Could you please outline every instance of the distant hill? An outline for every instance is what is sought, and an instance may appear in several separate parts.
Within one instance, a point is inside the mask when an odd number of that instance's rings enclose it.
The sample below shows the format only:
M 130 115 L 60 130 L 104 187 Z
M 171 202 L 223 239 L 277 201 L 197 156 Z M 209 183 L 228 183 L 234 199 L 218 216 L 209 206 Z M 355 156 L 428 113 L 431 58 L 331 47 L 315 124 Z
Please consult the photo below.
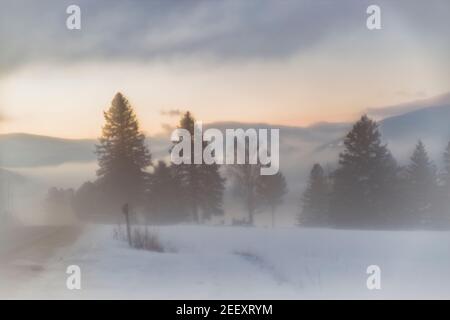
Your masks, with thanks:
M 381 122 L 381 130 L 389 146 L 395 155 L 401 160 L 405 160 L 411 153 L 415 143 L 420 139 L 424 142 L 430 155 L 436 162 L 440 162 L 446 145 L 450 140 L 450 105 L 425 108 L 418 110 L 399 116 L 389 118 Z
M 447 101 L 448 94 L 429 99 L 417 101 L 387 108 L 380 108 L 387 114 L 389 108 L 396 112 L 402 110 L 407 111 L 401 115 L 391 116 L 379 122 L 383 137 L 396 157 L 404 162 L 408 157 L 418 139 L 423 139 L 432 157 L 439 160 L 444 147 L 450 138 L 450 104 L 436 105 Z M 282 169 L 296 171 L 303 176 L 305 171 L 303 167 L 307 168 L 315 162 L 333 166 L 336 162 L 338 153 L 342 148 L 343 139 L 351 127 L 352 123 L 321 123 L 306 127 L 284 126 L 261 123 L 217 122 L 205 124 L 205 128 L 213 127 L 223 131 L 228 128 L 232 129 L 241 128 L 280 128 L 280 148 Z M 18 167 L 51 166 L 71 162 L 91 162 L 96 160 L 95 151 L 96 140 L 73 140 L 26 134 L 6 134 L 0 135 L 0 167 Z M 167 158 L 169 154 L 170 143 L 169 133 L 147 138 L 154 159 Z
M 52 166 L 70 162 L 88 162 L 96 160 L 95 149 L 96 140 L 92 139 L 79 140 L 58 138 L 28 134 L 22 133 L 16 134 L 4 134 L 0 135 L 0 167 L 23 167 Z M 286 151 L 293 149 L 299 149 L 304 152 L 310 151 L 319 144 L 327 142 L 331 138 L 337 138 L 343 135 L 348 128 L 349 124 L 333 124 L 323 123 L 304 128 L 298 127 L 281 126 L 256 123 L 222 122 L 218 122 L 205 125 L 205 129 L 209 127 L 217 128 L 221 130 L 239 128 L 276 128 L 280 129 L 281 148 Z M 168 134 L 160 135 L 148 138 L 148 144 L 155 159 L 167 157 L 169 153 L 171 142 Z
M 392 140 L 407 139 L 428 139 L 432 138 L 441 140 L 442 139 L 448 140 L 450 137 L 450 104 L 448 105 L 424 108 L 401 115 L 388 118 L 381 122 L 381 129 L 388 139 Z
M 450 103 L 445 105 L 428 105 L 437 99 L 431 99 L 429 100 L 422 100 L 423 105 L 421 109 L 416 109 L 418 106 L 416 101 L 414 105 L 415 110 L 399 115 L 389 117 L 379 122 L 383 139 L 388 145 L 390 149 L 397 159 L 403 162 L 407 161 L 416 143 L 420 139 L 424 142 L 431 157 L 438 163 L 441 161 L 443 151 L 445 147 L 450 140 Z M 336 155 L 342 149 L 344 136 L 340 138 L 331 140 L 327 143 L 319 146 L 314 150 L 319 160 L 322 153 L 328 153 L 333 150 Z
M 0 135 L 0 167 L 17 167 L 46 166 L 57 165 L 68 161 L 79 162 L 85 162 L 95 160 L 94 149 L 95 140 L 74 140 L 19 133 L 13 134 L 4 134 Z
M 370 108 L 365 111 L 369 116 L 374 118 L 378 120 L 401 115 L 418 110 L 430 107 L 446 106 L 450 105 L 450 92 L 449 92 L 426 99 L 421 99 L 407 102 L 396 105 L 390 106 L 386 106 L 379 108 Z

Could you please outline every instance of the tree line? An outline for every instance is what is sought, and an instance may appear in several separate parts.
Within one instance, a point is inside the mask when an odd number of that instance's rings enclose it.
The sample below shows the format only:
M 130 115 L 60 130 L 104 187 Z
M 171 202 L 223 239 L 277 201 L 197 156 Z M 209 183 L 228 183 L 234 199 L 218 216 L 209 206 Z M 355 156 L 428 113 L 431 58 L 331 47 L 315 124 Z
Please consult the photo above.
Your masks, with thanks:
M 116 93 L 110 107 L 104 114 L 105 121 L 96 151 L 99 167 L 96 180 L 86 182 L 77 190 L 50 189 L 47 199 L 47 210 L 61 211 L 69 205 L 81 219 L 107 221 L 116 218 L 125 203 L 141 212 L 146 224 L 204 223 L 210 219 L 224 214 L 224 194 L 227 187 L 245 210 L 247 216 L 241 220 L 233 220 L 233 224 L 253 225 L 256 214 L 266 211 L 272 215 L 272 226 L 276 224 L 276 210 L 281 205 L 288 190 L 285 177 L 281 172 L 268 176 L 260 175 L 261 164 L 240 164 L 220 166 L 216 164 L 182 164 L 176 165 L 164 160 L 154 161 L 144 135 L 140 130 L 137 117 L 129 102 L 121 93 Z M 440 172 L 429 157 L 424 144 L 419 140 L 407 166 L 400 166 L 382 141 L 378 123 L 363 115 L 354 125 L 344 140 L 344 149 L 339 155 L 337 168 L 327 173 L 319 163 L 314 164 L 310 174 L 306 189 L 302 195 L 298 219 L 299 226 L 350 228 L 446 228 L 450 226 L 450 142 L 443 154 L 444 166 Z M 188 130 L 191 134 L 192 154 L 194 149 L 194 116 L 188 111 L 182 115 L 178 127 Z M 203 148 L 207 147 L 208 142 L 204 142 Z
M 286 190 L 286 181 L 281 173 L 271 176 L 260 176 L 259 165 L 234 165 L 223 168 L 216 164 L 183 164 L 175 165 L 163 160 L 154 162 L 144 134 L 140 130 L 138 120 L 134 111 L 128 100 L 121 93 L 117 93 L 114 98 L 108 111 L 104 112 L 105 123 L 96 150 L 99 167 L 96 180 L 87 182 L 73 193 L 72 205 L 75 211 L 81 218 L 102 221 L 115 217 L 125 203 L 129 204 L 141 213 L 146 223 L 157 224 L 168 224 L 188 222 L 201 224 L 215 216 L 224 215 L 223 202 L 227 176 L 233 186 L 241 191 L 238 194 L 248 215 L 241 223 L 253 225 L 254 213 L 264 211 L 271 211 L 274 222 L 275 210 L 281 203 Z M 194 127 L 195 119 L 188 110 L 181 118 L 178 127 L 188 130 L 191 134 L 192 154 L 194 151 Z M 68 195 L 62 189 L 59 193 L 52 189 L 49 198 L 55 202 L 55 195 L 61 194 Z M 205 141 L 203 148 L 208 147 Z
M 440 173 L 428 155 L 424 143 L 419 140 L 410 158 L 409 165 L 399 166 L 388 148 L 382 142 L 378 124 L 364 115 L 353 127 L 344 139 L 344 151 L 340 153 L 337 170 L 326 172 L 320 164 L 316 163 L 311 170 L 307 187 L 302 197 L 302 205 L 297 219 L 300 225 L 321 227 L 392 228 L 448 228 L 450 224 L 450 141 L 443 155 L 444 165 Z

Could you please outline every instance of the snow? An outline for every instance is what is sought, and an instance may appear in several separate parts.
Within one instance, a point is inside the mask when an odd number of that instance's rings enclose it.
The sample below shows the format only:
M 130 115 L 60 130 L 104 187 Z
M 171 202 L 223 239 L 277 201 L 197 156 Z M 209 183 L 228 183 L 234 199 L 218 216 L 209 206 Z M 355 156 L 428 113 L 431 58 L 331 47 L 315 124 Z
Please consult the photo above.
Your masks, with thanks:
M 90 226 L 85 228 L 82 234 L 74 244 L 60 250 L 48 261 L 38 275 L 15 291 L 14 295 L 21 298 L 66 299 L 114 299 L 118 298 L 129 299 L 312 299 L 316 298 L 333 299 L 358 298 L 362 299 L 399 298 L 450 298 L 450 232 L 396 231 L 359 231 L 292 228 L 275 229 L 216 226 L 172 226 L 152 228 L 151 232 L 155 232 L 168 252 L 160 253 L 128 248 L 125 242 L 113 239 L 113 226 Z M 70 265 L 78 265 L 81 269 L 81 290 L 67 290 L 65 269 Z M 366 270 L 369 265 L 378 265 L 381 269 L 381 290 L 368 290 L 366 286 L 367 275 Z

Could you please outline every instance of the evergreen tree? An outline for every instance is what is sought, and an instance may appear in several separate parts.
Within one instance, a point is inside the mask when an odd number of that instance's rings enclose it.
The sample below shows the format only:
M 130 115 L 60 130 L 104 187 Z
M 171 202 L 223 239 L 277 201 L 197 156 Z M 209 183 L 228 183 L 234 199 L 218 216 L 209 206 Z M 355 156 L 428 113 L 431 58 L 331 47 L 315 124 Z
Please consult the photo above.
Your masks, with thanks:
M 202 164 L 200 169 L 203 192 L 201 204 L 202 214 L 202 219 L 208 219 L 213 216 L 222 215 L 223 213 L 223 196 L 225 189 L 225 179 L 220 175 L 219 165 L 215 164 Z
M 177 200 L 183 202 L 191 216 L 193 221 L 199 223 L 201 219 L 199 211 L 199 208 L 201 200 L 201 190 L 199 169 L 199 165 L 195 164 L 183 164 L 174 165 L 174 173 L 180 184 L 182 191 L 181 198 Z M 194 159 L 194 127 L 195 121 L 190 112 L 188 111 L 183 116 L 178 127 L 189 131 L 191 138 L 191 159 Z
M 188 217 L 182 202 L 179 200 L 182 194 L 179 182 L 175 176 L 172 167 L 170 167 L 163 161 L 159 161 L 157 165 L 154 168 L 154 172 L 149 177 L 148 191 L 149 197 L 147 206 L 151 214 L 149 217 L 149 222 L 153 224 L 172 224 L 186 221 Z
M 377 123 L 364 115 L 353 127 L 346 137 L 344 143 L 345 150 L 339 155 L 339 167 L 334 174 L 334 182 L 331 207 L 333 212 L 331 218 L 336 225 L 347 226 L 359 226 L 368 227 L 386 225 L 394 205 L 393 188 L 396 183 L 396 163 L 386 146 L 381 143 L 381 137 Z
M 144 191 L 146 174 L 144 170 L 151 164 L 151 155 L 145 143 L 145 135 L 139 131 L 139 125 L 135 114 L 131 106 L 126 98 L 121 93 L 117 93 L 114 98 L 108 111 L 104 112 L 105 124 L 102 129 L 102 135 L 96 149 L 100 168 L 97 172 L 98 180 L 98 184 L 108 195 L 114 206 L 121 206 L 125 203 L 139 201 Z
M 271 213 L 272 227 L 273 229 L 275 226 L 275 213 L 278 206 L 282 204 L 284 195 L 288 192 L 287 187 L 286 181 L 284 175 L 280 172 L 273 175 L 267 175 L 261 176 L 257 185 L 256 191 L 261 203 L 265 206 L 269 207 Z
M 329 215 L 330 188 L 328 180 L 321 165 L 316 163 L 311 170 L 307 187 L 302 198 L 302 210 L 299 216 L 299 224 L 307 226 L 323 226 L 329 223 L 328 213 Z
M 410 163 L 406 171 L 407 202 L 406 203 L 409 220 L 420 225 L 430 225 L 433 221 L 434 217 L 433 216 L 434 205 L 437 188 L 436 168 L 430 160 L 426 151 L 426 149 L 422 141 L 419 141 L 410 159 Z
M 82 184 L 81 187 L 76 190 L 73 203 L 74 209 L 78 217 L 82 219 L 94 220 L 102 214 L 108 213 L 112 210 L 116 209 L 117 203 L 113 208 L 110 204 L 110 196 L 108 197 L 105 193 L 99 186 L 97 182 L 91 182 L 89 181 Z
M 223 213 L 222 205 L 225 179 L 221 177 L 219 170 L 219 165 L 215 164 L 204 164 L 206 163 L 196 164 L 192 163 L 190 164 L 184 164 L 174 165 L 174 172 L 182 187 L 182 197 L 181 199 L 191 213 L 192 218 L 195 222 L 200 223 L 214 215 L 219 215 Z M 185 129 L 189 131 L 191 138 L 191 159 L 194 159 L 194 144 L 195 120 L 189 111 L 185 113 L 180 122 L 179 128 Z M 202 153 L 207 143 L 202 143 Z

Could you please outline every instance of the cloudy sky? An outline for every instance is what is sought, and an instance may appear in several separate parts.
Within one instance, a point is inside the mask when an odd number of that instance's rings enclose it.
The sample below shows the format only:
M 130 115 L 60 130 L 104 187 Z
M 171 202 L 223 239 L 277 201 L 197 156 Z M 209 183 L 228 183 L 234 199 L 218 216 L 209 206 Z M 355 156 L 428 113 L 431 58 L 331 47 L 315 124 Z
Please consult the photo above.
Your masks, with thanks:
M 0 14 L 0 132 L 25 132 L 75 138 L 99 136 L 103 112 L 108 106 L 115 92 L 120 91 L 127 96 L 137 112 L 143 129 L 150 134 L 155 134 L 176 123 L 179 110 L 192 110 L 198 119 L 205 122 L 222 121 L 264 122 L 288 125 L 306 125 L 321 121 L 351 121 L 365 110 L 436 96 L 450 91 L 450 39 L 450 2 L 446 0 L 371 0 L 304 0 L 258 0 L 150 1 L 2 0 Z M 382 30 L 369 31 L 366 27 L 366 9 L 371 3 L 381 6 Z M 72 4 L 80 5 L 82 14 L 82 30 L 66 29 L 66 8 Z

